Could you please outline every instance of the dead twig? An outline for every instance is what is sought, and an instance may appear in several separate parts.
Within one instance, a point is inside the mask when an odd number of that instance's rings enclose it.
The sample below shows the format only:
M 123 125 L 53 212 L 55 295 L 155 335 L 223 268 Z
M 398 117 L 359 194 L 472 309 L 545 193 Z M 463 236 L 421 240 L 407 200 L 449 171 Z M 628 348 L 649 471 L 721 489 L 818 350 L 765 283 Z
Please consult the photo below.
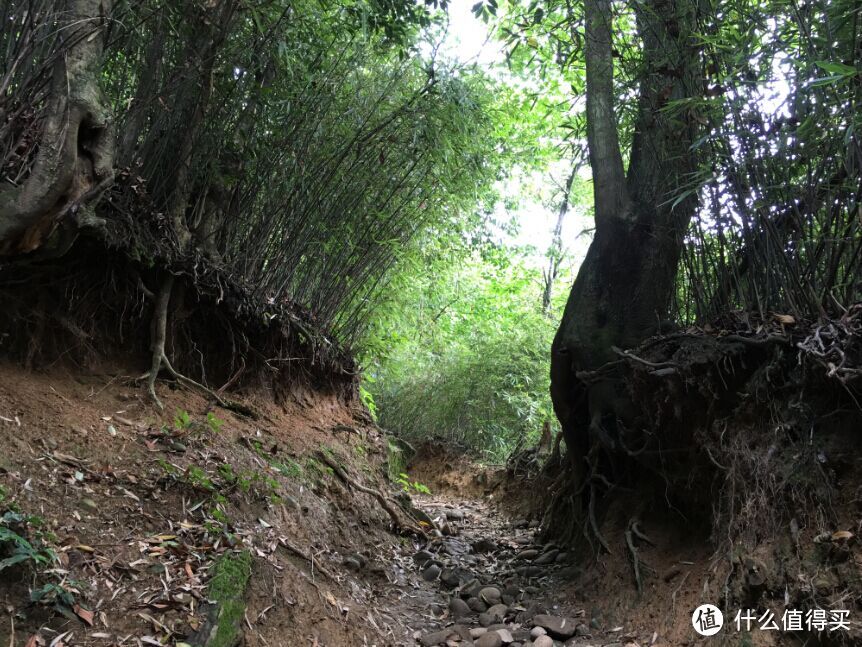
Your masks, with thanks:
M 284 548 L 311 564 L 312 573 L 312 577 L 315 570 L 317 570 L 332 581 L 337 581 L 336 577 L 329 571 L 318 562 L 320 561 L 315 561 L 312 555 L 307 554 L 284 537 L 280 537 L 279 541 Z

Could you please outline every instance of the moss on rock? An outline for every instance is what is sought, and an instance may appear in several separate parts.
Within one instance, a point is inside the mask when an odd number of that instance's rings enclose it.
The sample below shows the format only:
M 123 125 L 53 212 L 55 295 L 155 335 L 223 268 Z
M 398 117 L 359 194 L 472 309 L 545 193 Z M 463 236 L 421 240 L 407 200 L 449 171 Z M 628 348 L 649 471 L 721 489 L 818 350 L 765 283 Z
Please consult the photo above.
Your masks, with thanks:
M 204 626 L 190 638 L 190 644 L 205 647 L 235 647 L 240 641 L 241 622 L 246 608 L 245 595 L 252 568 L 252 558 L 248 550 L 236 553 L 228 553 L 221 556 L 213 567 L 213 575 L 209 583 L 207 594 L 210 604 L 207 620 Z

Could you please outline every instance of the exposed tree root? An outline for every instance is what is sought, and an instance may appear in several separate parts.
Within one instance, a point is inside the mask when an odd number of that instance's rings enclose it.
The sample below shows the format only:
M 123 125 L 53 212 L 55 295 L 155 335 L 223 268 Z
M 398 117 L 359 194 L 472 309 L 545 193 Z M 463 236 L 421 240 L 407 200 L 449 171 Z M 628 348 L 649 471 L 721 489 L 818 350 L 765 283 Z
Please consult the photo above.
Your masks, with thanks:
M 176 371 L 167 356 L 165 350 L 168 308 L 175 278 L 169 273 L 156 296 L 154 315 L 153 313 L 151 340 L 152 360 L 150 371 L 139 378 L 147 380 L 147 391 L 151 399 L 161 412 L 165 408 L 156 393 L 155 384 L 159 372 L 163 367 L 178 381 L 203 392 L 209 396 L 221 407 L 254 418 L 259 417 L 253 408 L 234 401 L 225 399 L 215 391 L 204 385 Z
M 174 281 L 174 275 L 168 274 L 156 297 L 155 308 L 153 316 L 151 338 L 152 361 L 149 373 L 142 377 L 147 377 L 147 392 L 160 411 L 165 408 L 155 392 L 155 383 L 164 359 L 167 362 L 165 351 L 167 312 Z
M 629 553 L 637 589 L 639 593 L 643 593 L 643 585 L 640 573 L 638 550 L 635 545 L 633 535 L 631 523 L 625 533 L 625 540 Z
M 359 491 L 374 497 L 389 516 L 395 526 L 399 531 L 414 534 L 421 536 L 427 536 L 426 532 L 416 523 L 411 520 L 406 522 L 398 512 L 397 507 L 379 491 L 365 486 L 348 476 L 344 470 L 340 465 L 324 452 L 318 450 L 314 455 L 333 470 L 336 475 L 340 479 L 347 485 Z
M 596 496 L 595 489 L 591 481 L 589 487 L 589 496 L 588 515 L 589 523 L 595 537 L 598 541 L 605 552 L 609 554 L 612 553 L 607 542 L 600 531 L 595 514 L 595 504 Z
M 640 529 L 640 523 L 636 516 L 629 520 L 624 536 L 629 555 L 638 592 L 642 594 L 643 590 L 642 568 L 655 574 L 655 570 L 648 566 L 640 557 L 637 545 L 638 541 L 654 546 L 654 542 Z

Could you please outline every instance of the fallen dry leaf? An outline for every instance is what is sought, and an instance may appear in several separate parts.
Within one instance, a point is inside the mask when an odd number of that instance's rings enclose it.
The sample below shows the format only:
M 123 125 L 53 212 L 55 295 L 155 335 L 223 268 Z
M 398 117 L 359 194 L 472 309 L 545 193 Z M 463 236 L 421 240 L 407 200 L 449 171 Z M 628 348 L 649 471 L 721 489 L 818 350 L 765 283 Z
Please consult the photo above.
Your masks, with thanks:
M 76 604 L 73 608 L 74 613 L 83 621 L 89 626 L 93 626 L 94 613 L 91 611 L 83 608 Z

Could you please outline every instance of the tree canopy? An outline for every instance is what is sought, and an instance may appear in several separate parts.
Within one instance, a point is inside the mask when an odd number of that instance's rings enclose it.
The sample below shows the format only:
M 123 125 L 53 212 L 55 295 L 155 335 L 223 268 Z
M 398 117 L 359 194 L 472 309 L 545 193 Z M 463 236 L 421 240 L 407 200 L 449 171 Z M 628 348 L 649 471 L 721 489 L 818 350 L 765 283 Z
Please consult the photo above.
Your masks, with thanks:
M 119 250 L 135 269 L 124 278 L 92 278 L 92 293 L 129 292 L 110 316 L 164 319 L 168 351 L 154 350 L 151 376 L 160 373 L 174 343 L 180 368 L 208 384 L 207 367 L 186 358 L 200 351 L 194 339 L 213 319 L 183 334 L 185 292 L 168 284 L 173 275 L 198 286 L 215 304 L 226 303 L 261 330 L 280 320 L 316 352 L 358 353 L 370 377 L 389 375 L 385 386 L 366 385 L 392 420 L 405 425 L 390 393 L 440 391 L 453 417 L 415 426 L 415 432 L 487 438 L 494 447 L 510 447 L 520 435 L 532 433 L 547 410 L 541 352 L 583 247 L 574 237 L 586 228 L 594 243 L 575 288 L 591 299 L 572 301 L 559 347 L 570 353 L 585 338 L 595 347 L 581 357 L 584 368 L 611 358 L 613 345 L 631 346 L 664 322 L 701 325 L 736 310 L 812 318 L 839 313 L 859 298 L 859 15 L 853 2 L 620 3 L 607 1 L 479 2 L 473 8 L 504 53 L 494 64 L 458 61 L 447 44 L 447 2 L 215 2 L 40 0 L 5 3 L 2 11 L 0 78 L 0 233 L 11 339 L 19 339 L 15 321 L 40 319 L 17 291 L 27 275 L 51 276 L 59 259 L 98 275 L 95 249 Z M 69 270 L 55 289 L 66 309 L 99 316 L 55 317 L 71 345 L 95 351 L 89 329 L 106 310 L 84 305 Z M 484 360 L 497 362 L 483 391 L 483 420 L 499 413 L 484 432 L 457 412 L 475 389 L 466 378 L 461 389 L 442 394 Z M 257 354 L 262 367 L 290 364 L 288 346 Z M 526 252 L 517 232 L 545 230 L 543 248 Z M 552 220 L 548 225 L 512 217 L 525 202 Z M 231 359 L 215 371 L 226 380 L 244 364 Z M 595 215 L 594 226 L 572 226 L 573 213 Z M 243 332 L 232 343 L 252 355 L 250 337 Z M 36 357 L 44 346 L 34 343 L 23 355 Z

